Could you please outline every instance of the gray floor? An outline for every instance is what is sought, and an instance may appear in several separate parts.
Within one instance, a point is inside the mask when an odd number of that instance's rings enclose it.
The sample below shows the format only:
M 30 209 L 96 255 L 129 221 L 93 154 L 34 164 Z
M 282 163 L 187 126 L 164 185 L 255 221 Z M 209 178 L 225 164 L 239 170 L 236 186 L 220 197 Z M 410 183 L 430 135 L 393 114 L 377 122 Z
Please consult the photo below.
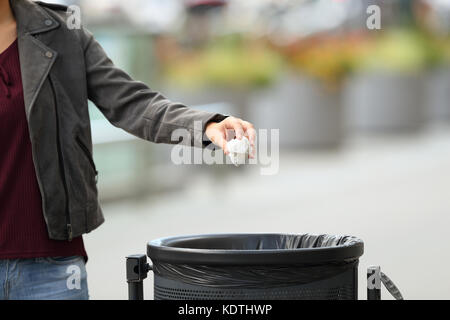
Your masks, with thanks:
M 230 176 L 213 181 L 208 174 L 199 174 L 198 168 L 194 170 L 191 184 L 186 190 L 152 197 L 142 201 L 114 203 L 105 205 L 104 210 L 107 220 L 101 228 L 86 237 L 86 245 L 90 259 L 87 265 L 91 299 L 126 299 L 127 293 L 124 271 L 124 257 L 129 254 L 145 252 L 146 241 L 157 237 L 188 234 L 224 232 L 268 232 L 349 234 L 361 237 L 365 242 L 365 253 L 360 262 L 360 299 L 365 299 L 365 268 L 376 263 L 395 281 L 406 299 L 450 299 L 450 274 L 447 269 L 450 258 L 450 130 L 441 129 L 403 138 L 358 139 L 349 143 L 340 153 L 286 153 L 281 156 L 279 174 L 274 176 L 259 176 L 258 168 L 252 167 L 247 170 L 229 168 Z M 146 298 L 152 298 L 151 277 L 146 282 Z M 384 298 L 389 298 L 385 290 Z

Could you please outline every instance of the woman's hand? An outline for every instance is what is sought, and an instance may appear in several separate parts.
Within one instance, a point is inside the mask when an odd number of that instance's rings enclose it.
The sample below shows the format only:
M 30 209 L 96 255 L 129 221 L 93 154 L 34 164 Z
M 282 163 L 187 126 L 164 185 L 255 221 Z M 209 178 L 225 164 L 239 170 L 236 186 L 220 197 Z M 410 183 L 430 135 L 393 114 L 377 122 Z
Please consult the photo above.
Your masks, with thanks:
M 230 153 L 227 149 L 227 141 L 235 137 L 240 140 L 244 136 L 248 138 L 252 151 L 249 155 L 250 158 L 254 158 L 255 143 L 256 135 L 256 131 L 252 123 L 233 117 L 229 117 L 224 120 L 220 122 L 212 122 L 208 124 L 207 123 L 205 135 L 216 145 L 222 148 L 225 154 Z

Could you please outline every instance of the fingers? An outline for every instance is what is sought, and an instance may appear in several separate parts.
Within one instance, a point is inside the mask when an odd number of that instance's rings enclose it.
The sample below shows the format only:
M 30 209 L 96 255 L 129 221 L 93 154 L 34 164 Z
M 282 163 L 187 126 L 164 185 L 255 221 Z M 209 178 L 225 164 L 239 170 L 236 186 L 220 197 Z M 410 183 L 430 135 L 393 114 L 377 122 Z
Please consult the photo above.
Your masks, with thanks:
M 214 144 L 222 148 L 223 152 L 226 154 L 230 153 L 229 152 L 227 146 L 227 140 L 224 133 L 218 131 L 217 133 L 211 140 Z
M 237 118 L 231 117 L 227 119 L 225 123 L 227 129 L 230 129 L 234 130 L 235 135 L 237 139 L 241 140 L 244 135 L 244 129 L 242 124 L 242 120 Z
M 241 122 L 239 121 L 237 121 L 233 126 L 234 131 L 235 131 L 236 137 L 239 141 L 240 140 L 244 137 L 244 129 Z
M 249 137 L 250 142 L 253 146 L 256 138 L 256 131 L 252 123 L 236 118 L 231 118 L 227 121 L 226 125 L 227 129 L 231 129 L 234 130 L 236 138 L 240 140 L 245 136 Z
M 253 124 L 250 123 L 246 121 L 243 121 L 243 126 L 248 137 L 250 144 L 250 158 L 254 158 L 255 156 L 255 145 L 256 135 L 256 131 L 253 125 Z
M 256 138 L 256 131 L 253 125 L 253 124 L 250 123 L 246 121 L 243 121 L 242 123 L 246 134 L 248 137 L 251 145 L 254 146 Z
M 225 155 L 228 155 L 229 154 L 228 145 L 227 147 L 227 142 L 226 138 L 222 138 L 219 145 L 220 145 Z
M 251 149 L 250 157 L 254 159 L 255 147 L 256 135 L 256 131 L 254 127 L 250 122 L 244 121 L 237 118 L 231 117 L 226 119 L 223 123 L 225 126 L 224 128 L 226 132 L 222 134 L 221 140 L 214 143 L 217 145 L 222 146 L 226 154 L 230 153 L 226 150 L 227 143 L 226 143 L 229 137 L 229 130 L 234 131 L 234 135 L 232 135 L 231 139 L 235 137 L 240 141 L 244 136 L 248 137 L 251 146 L 250 151 Z M 221 143 L 223 139 L 223 144 Z

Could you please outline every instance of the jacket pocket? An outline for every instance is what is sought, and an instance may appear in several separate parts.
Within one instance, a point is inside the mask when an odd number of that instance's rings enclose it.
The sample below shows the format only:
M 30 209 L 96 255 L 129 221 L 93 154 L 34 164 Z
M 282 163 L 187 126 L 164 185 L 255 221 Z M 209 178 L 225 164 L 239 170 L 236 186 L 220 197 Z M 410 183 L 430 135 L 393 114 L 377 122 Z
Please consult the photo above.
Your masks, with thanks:
M 83 142 L 79 136 L 78 135 L 75 139 L 78 145 L 85 157 L 88 161 L 95 175 L 95 180 L 97 184 L 98 176 L 98 172 L 95 165 L 91 152 L 89 150 Z

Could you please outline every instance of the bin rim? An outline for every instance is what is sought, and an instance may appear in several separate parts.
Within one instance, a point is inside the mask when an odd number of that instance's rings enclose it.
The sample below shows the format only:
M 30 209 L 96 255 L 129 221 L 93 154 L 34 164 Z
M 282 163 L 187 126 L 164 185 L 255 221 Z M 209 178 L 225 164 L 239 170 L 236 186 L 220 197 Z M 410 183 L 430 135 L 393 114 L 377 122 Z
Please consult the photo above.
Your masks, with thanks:
M 300 236 L 304 235 L 317 236 L 313 234 L 294 234 L 272 233 L 219 233 L 217 234 L 209 234 L 189 235 L 159 238 L 148 242 L 147 247 L 147 256 L 151 259 L 153 263 L 161 262 L 175 264 L 208 265 L 279 265 L 283 264 L 290 265 L 317 264 L 350 261 L 358 260 L 360 256 L 364 253 L 364 244 L 362 240 L 356 237 L 347 235 L 335 235 L 338 237 L 347 237 L 351 240 L 349 244 L 345 244 L 328 247 L 300 248 L 292 249 L 266 249 L 262 250 L 250 249 L 206 249 L 175 247 L 169 245 L 183 241 L 190 241 L 199 239 L 210 238 L 214 239 L 228 237 L 269 236 Z

